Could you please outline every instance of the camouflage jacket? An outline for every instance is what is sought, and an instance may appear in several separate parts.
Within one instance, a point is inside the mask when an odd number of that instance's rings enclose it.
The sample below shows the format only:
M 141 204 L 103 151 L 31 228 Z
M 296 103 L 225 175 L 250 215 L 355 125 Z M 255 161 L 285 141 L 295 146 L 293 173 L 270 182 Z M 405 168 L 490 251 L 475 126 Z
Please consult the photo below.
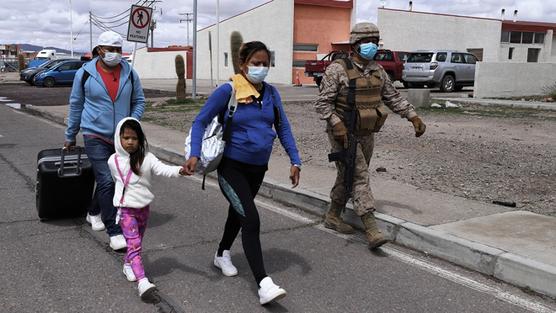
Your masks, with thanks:
M 337 63 L 333 63 L 327 67 L 319 89 L 320 93 L 314 104 L 315 109 L 322 119 L 327 121 L 330 128 L 342 120 L 335 110 L 335 103 L 338 95 L 347 95 L 349 82 L 347 74 L 342 66 Z M 383 83 L 382 88 L 382 101 L 388 107 L 403 118 L 411 119 L 412 117 L 417 116 L 413 106 L 406 99 L 402 98 L 400 94 L 393 85 L 384 69 L 380 65 L 375 62 L 371 62 L 366 66 L 358 63 L 352 59 L 354 66 L 366 77 L 370 76 L 373 71 L 380 71 Z

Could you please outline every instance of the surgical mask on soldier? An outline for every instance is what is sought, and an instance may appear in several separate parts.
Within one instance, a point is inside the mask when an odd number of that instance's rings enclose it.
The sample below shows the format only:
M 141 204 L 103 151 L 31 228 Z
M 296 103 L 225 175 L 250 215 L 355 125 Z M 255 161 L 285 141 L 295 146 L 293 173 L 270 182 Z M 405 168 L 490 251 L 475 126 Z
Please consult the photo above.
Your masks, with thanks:
M 254 84 L 257 84 L 263 82 L 267 75 L 269 70 L 269 68 L 264 66 L 248 66 L 248 70 L 247 77 L 250 82 Z
M 372 60 L 377 52 L 378 48 L 378 47 L 375 43 L 369 42 L 371 43 L 365 43 L 360 45 L 359 50 L 359 54 L 364 58 L 368 60 Z
M 120 63 L 122 55 L 120 53 L 114 52 L 105 52 L 105 54 L 103 58 L 104 63 L 109 66 L 112 67 L 117 65 Z

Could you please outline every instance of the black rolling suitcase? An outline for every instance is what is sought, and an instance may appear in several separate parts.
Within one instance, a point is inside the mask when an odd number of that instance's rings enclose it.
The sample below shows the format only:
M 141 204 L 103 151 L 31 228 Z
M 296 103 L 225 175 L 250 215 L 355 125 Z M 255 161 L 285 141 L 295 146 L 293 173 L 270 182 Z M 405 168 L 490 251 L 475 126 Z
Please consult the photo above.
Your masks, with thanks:
M 40 220 L 78 217 L 86 214 L 87 208 L 91 203 L 95 180 L 91 164 L 88 159 L 82 147 L 76 147 L 70 150 L 56 149 L 51 149 L 43 150 L 38 153 L 37 162 L 36 205 Z

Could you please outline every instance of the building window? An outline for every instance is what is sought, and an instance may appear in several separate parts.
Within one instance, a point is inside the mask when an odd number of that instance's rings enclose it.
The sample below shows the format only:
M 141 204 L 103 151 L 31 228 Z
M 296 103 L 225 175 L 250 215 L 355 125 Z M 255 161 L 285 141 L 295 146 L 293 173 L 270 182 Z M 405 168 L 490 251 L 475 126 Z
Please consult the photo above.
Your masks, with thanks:
M 300 67 L 304 68 L 305 66 L 306 60 L 293 60 L 293 67 Z
M 522 35 L 522 43 L 525 44 L 532 44 L 533 42 L 534 33 L 532 32 L 523 32 Z
M 227 67 L 228 67 L 228 53 L 226 52 L 224 52 L 224 66 Z
M 528 49 L 527 62 L 534 62 L 534 63 L 538 62 L 539 52 L 540 54 L 540 49 L 536 48 L 530 48 Z
M 318 44 L 308 44 L 298 43 L 294 43 L 293 48 L 294 51 L 317 51 L 318 47 Z
M 540 32 L 536 32 L 538 33 L 535 33 L 534 43 L 537 44 L 542 44 L 544 43 L 545 33 Z
M 521 43 L 521 37 L 522 33 L 520 32 L 511 32 L 510 35 L 510 43 Z
M 510 32 L 508 31 L 502 31 L 501 36 L 501 42 L 505 43 L 509 43 L 510 36 Z
M 271 52 L 271 60 L 270 58 L 271 67 L 275 67 L 275 51 L 271 50 L 273 51 L 269 51 Z
M 513 57 L 513 55 L 514 47 L 510 47 L 509 50 L 508 54 L 508 58 L 510 61 Z

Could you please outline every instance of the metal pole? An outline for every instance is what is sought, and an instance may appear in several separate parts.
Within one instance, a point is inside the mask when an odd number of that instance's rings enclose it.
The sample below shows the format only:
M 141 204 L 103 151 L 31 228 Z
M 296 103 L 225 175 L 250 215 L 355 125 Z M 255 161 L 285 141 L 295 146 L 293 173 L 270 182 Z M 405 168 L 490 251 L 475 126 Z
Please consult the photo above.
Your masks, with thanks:
M 73 43 L 73 31 L 72 24 L 73 26 L 72 19 L 73 21 L 72 14 L 72 2 L 73 1 L 69 0 L 70 10 L 70 44 L 71 58 L 75 57 L 74 56 Z
M 134 47 L 133 53 L 132 60 L 131 68 L 135 67 L 134 66 L 135 59 L 137 47 L 137 42 L 135 42 Z
M 217 17 L 216 26 L 216 85 L 218 86 L 220 83 L 220 62 L 219 64 L 220 51 L 219 47 L 220 41 L 220 35 L 219 37 L 220 31 L 219 23 L 220 21 L 220 14 L 219 16 L 220 8 L 220 0 L 217 0 L 216 9 L 216 19 Z M 212 84 L 211 82 L 211 86 L 212 88 Z
M 197 11 L 197 0 L 193 0 L 193 15 L 194 13 L 193 22 L 193 50 L 192 71 L 192 99 L 196 99 L 197 76 Z
M 91 11 L 89 11 L 89 16 L 90 32 L 90 47 L 91 55 L 93 51 L 92 34 L 92 20 Z

